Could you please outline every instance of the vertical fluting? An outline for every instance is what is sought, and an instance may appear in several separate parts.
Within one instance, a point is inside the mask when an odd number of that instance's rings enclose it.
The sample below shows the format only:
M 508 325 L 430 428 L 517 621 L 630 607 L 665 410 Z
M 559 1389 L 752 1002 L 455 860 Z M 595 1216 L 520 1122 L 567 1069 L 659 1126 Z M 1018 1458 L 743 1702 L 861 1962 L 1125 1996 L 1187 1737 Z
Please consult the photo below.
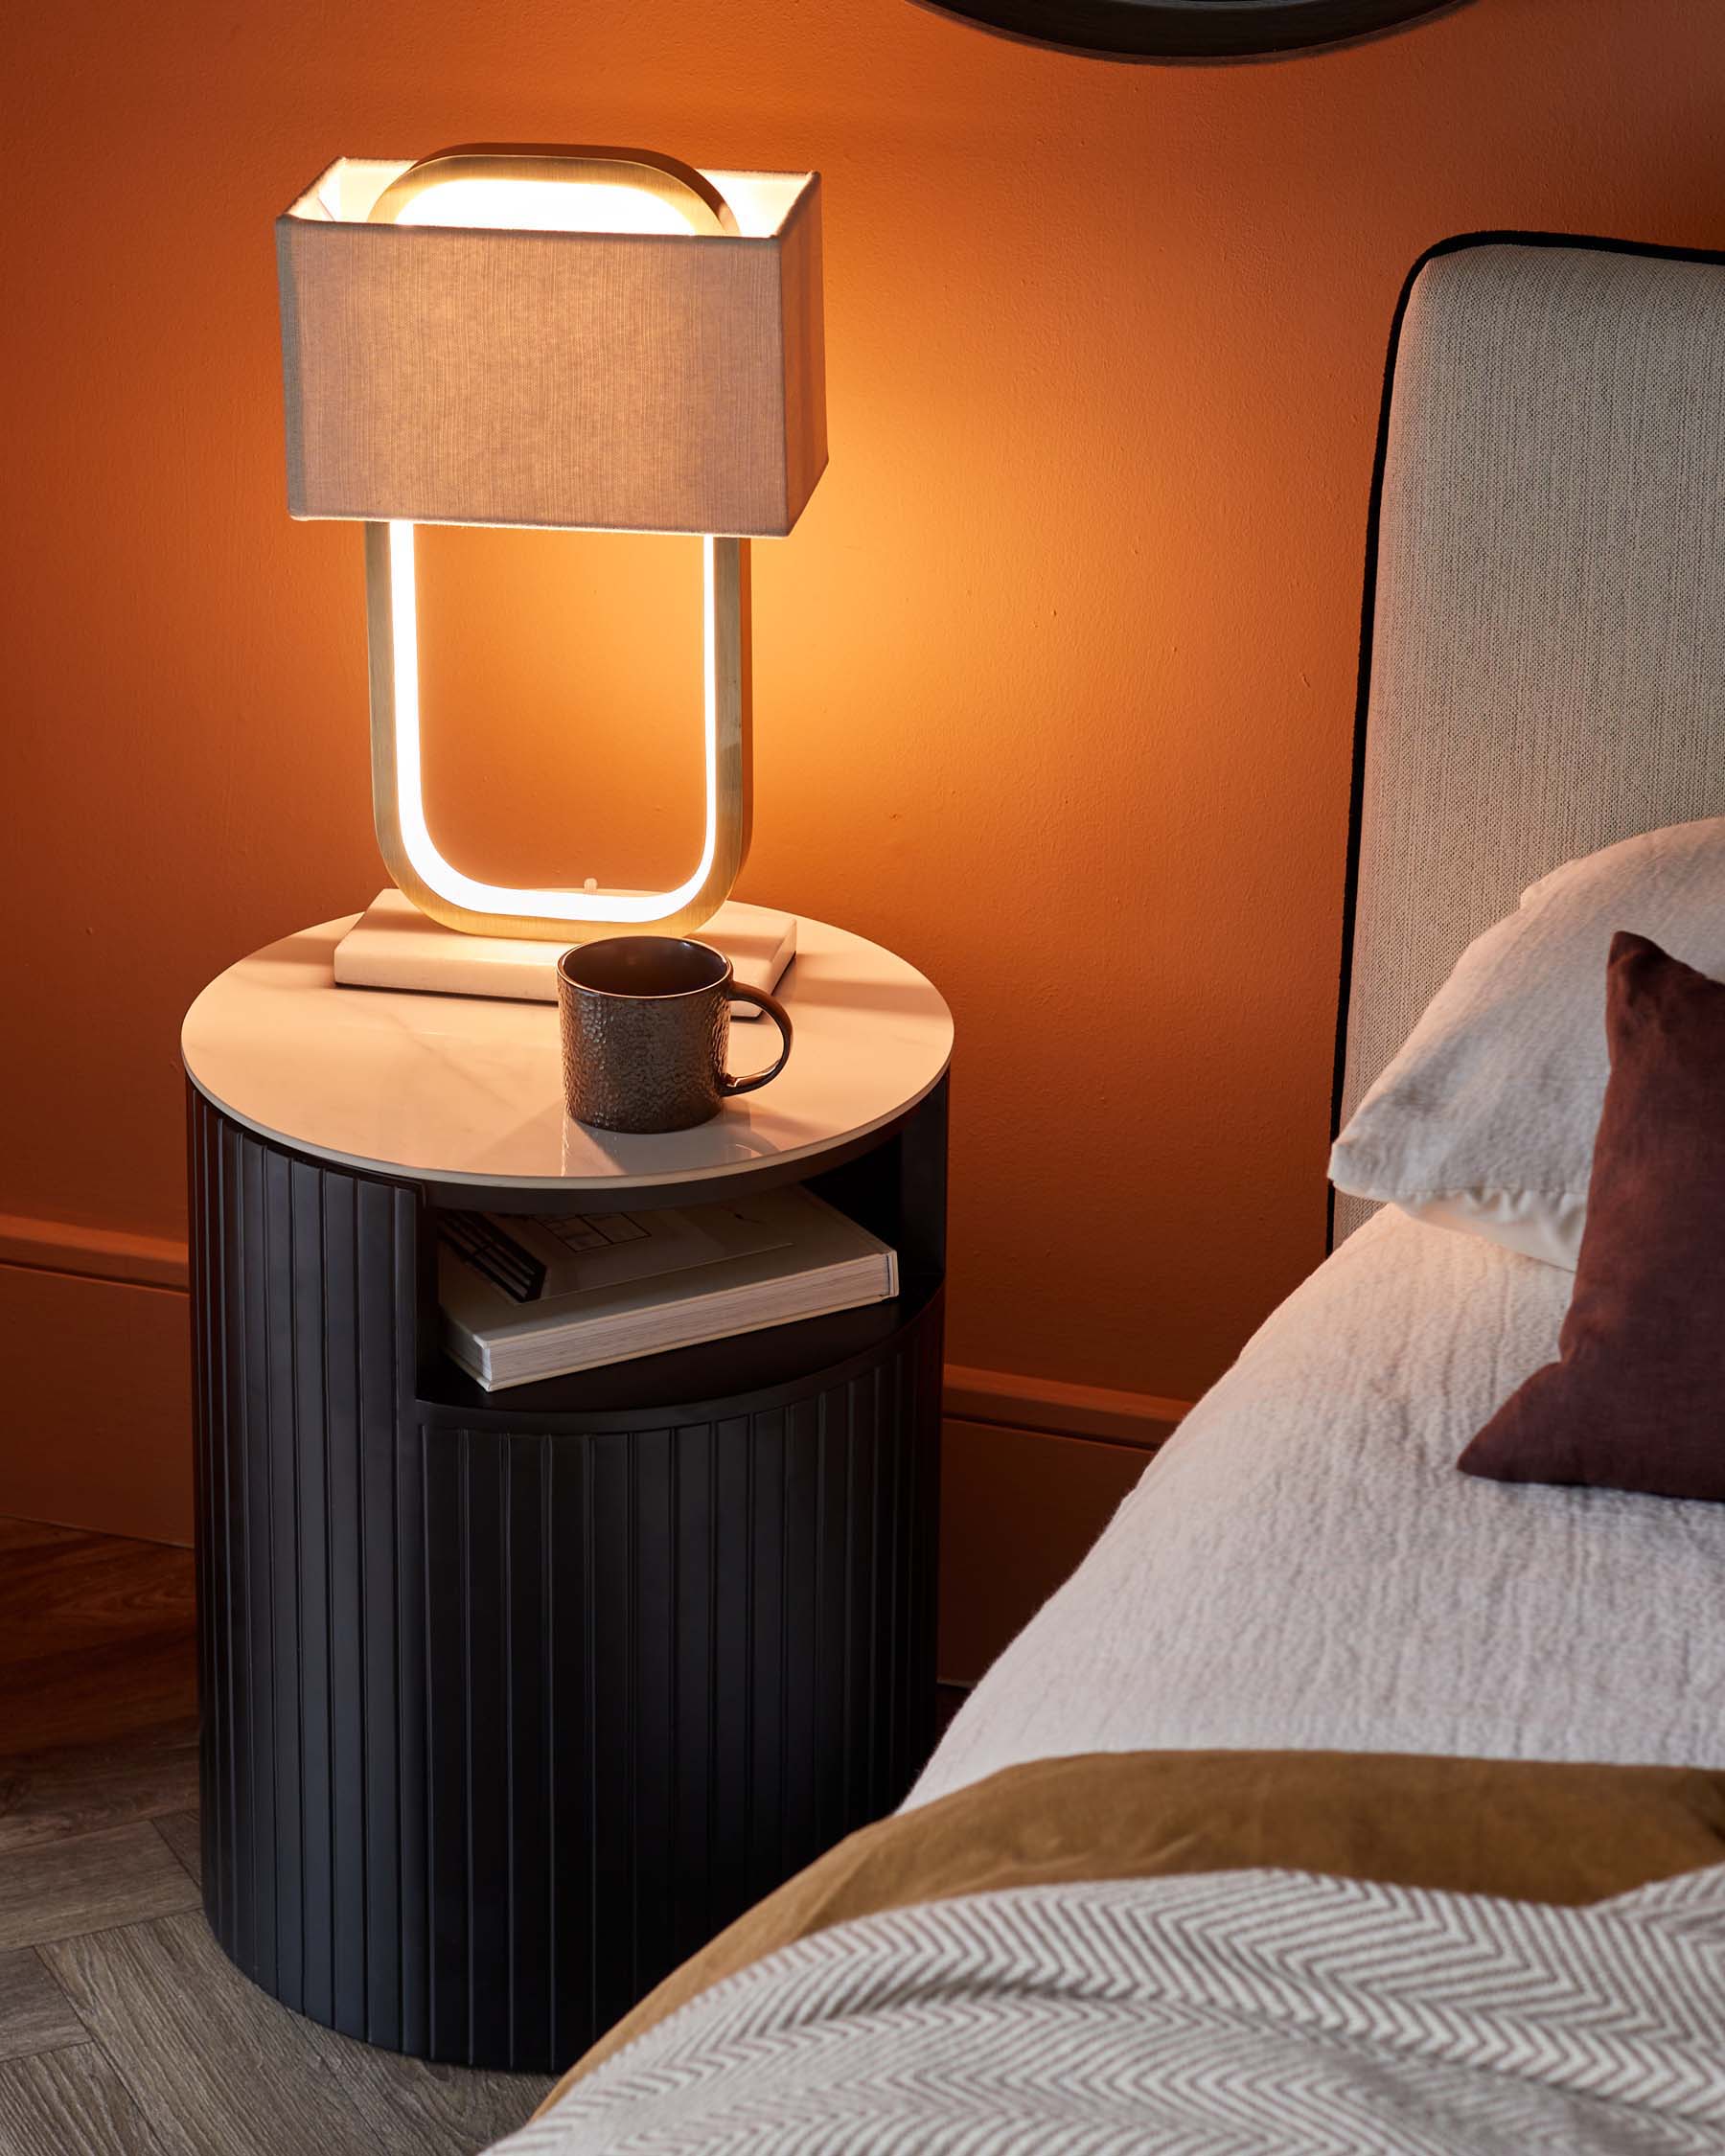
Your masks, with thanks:
M 460 1414 L 420 1399 L 421 1192 L 305 1159 L 239 1128 L 195 1093 L 190 1112 L 205 1911 L 238 1965 L 288 2005 L 350 2034 L 433 2058 L 543 2070 L 565 2063 L 675 1963 L 825 1846 L 899 1800 L 927 1747 L 932 1710 L 941 1311 L 938 1294 L 872 1355 L 759 1398 L 593 1429 L 590 1418 Z

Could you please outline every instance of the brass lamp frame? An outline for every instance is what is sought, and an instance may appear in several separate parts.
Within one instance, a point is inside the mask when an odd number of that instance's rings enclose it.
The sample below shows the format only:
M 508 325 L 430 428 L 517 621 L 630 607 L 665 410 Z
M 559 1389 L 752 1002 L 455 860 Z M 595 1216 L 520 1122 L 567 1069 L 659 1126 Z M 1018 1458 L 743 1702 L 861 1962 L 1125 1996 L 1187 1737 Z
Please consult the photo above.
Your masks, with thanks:
M 704 837 L 701 860 L 691 876 L 670 891 L 527 890 L 477 883 L 447 861 L 429 834 L 424 811 L 411 522 L 366 521 L 365 539 L 374 824 L 384 862 L 402 892 L 433 920 L 463 932 L 570 944 L 632 929 L 680 933 L 702 926 L 726 900 L 747 859 L 751 830 L 751 693 L 748 541 L 731 537 L 703 535 L 703 657 L 705 738 Z M 513 178 L 630 186 L 676 207 L 694 231 L 736 233 L 735 215 L 706 176 L 675 160 L 637 150 L 480 145 L 442 150 L 405 170 L 384 190 L 370 213 L 371 221 L 394 221 L 408 202 L 437 184 L 470 178 Z

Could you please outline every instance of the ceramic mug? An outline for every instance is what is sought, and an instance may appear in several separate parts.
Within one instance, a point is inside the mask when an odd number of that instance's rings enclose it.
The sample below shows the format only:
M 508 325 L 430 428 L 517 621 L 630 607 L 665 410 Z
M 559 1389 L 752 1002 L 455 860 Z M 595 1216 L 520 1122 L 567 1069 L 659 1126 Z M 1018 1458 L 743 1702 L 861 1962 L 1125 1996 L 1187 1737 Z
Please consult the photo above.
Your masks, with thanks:
M 755 1089 L 780 1074 L 792 1051 L 793 1022 L 776 998 L 735 981 L 731 964 L 718 950 L 693 939 L 634 934 L 602 939 L 567 949 L 557 962 L 564 1103 L 570 1117 L 589 1126 L 622 1133 L 661 1133 L 692 1127 L 716 1116 L 726 1099 Z M 770 1068 L 752 1075 L 732 1078 L 726 1068 L 731 1000 L 753 1002 L 775 1021 L 781 1036 L 780 1053 Z

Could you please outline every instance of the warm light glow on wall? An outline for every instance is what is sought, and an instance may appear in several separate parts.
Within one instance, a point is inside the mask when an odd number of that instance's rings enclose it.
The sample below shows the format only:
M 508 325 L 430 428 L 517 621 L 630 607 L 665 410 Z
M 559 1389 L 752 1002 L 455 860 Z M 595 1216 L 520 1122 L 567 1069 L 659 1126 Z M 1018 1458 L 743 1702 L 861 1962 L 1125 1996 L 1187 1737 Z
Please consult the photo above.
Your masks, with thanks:
M 472 879 L 447 860 L 429 833 L 424 803 L 414 537 L 413 523 L 396 520 L 388 528 L 389 586 L 394 685 L 397 826 L 408 861 L 430 891 L 466 911 L 494 915 L 530 915 L 557 921 L 636 925 L 656 922 L 693 902 L 711 873 L 717 842 L 719 790 L 718 667 L 714 539 L 703 537 L 703 732 L 705 774 L 703 841 L 700 860 L 690 877 L 669 892 L 639 892 L 503 886 Z

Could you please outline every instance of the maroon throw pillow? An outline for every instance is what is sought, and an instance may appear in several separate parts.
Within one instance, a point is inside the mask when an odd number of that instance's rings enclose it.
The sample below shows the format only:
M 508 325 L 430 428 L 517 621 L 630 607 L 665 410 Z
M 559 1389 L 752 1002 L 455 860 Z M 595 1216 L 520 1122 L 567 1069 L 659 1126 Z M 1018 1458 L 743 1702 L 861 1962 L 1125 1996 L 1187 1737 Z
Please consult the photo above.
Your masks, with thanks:
M 1559 1337 L 1559 1361 L 1537 1371 L 1501 1407 L 1460 1457 L 1462 1471 L 1500 1480 L 1591 1485 L 1672 1497 L 1725 1502 L 1725 989 L 1639 935 L 1619 931 L 1609 950 L 1606 1008 L 1610 1074 L 1597 1138 L 1575 1290 Z

